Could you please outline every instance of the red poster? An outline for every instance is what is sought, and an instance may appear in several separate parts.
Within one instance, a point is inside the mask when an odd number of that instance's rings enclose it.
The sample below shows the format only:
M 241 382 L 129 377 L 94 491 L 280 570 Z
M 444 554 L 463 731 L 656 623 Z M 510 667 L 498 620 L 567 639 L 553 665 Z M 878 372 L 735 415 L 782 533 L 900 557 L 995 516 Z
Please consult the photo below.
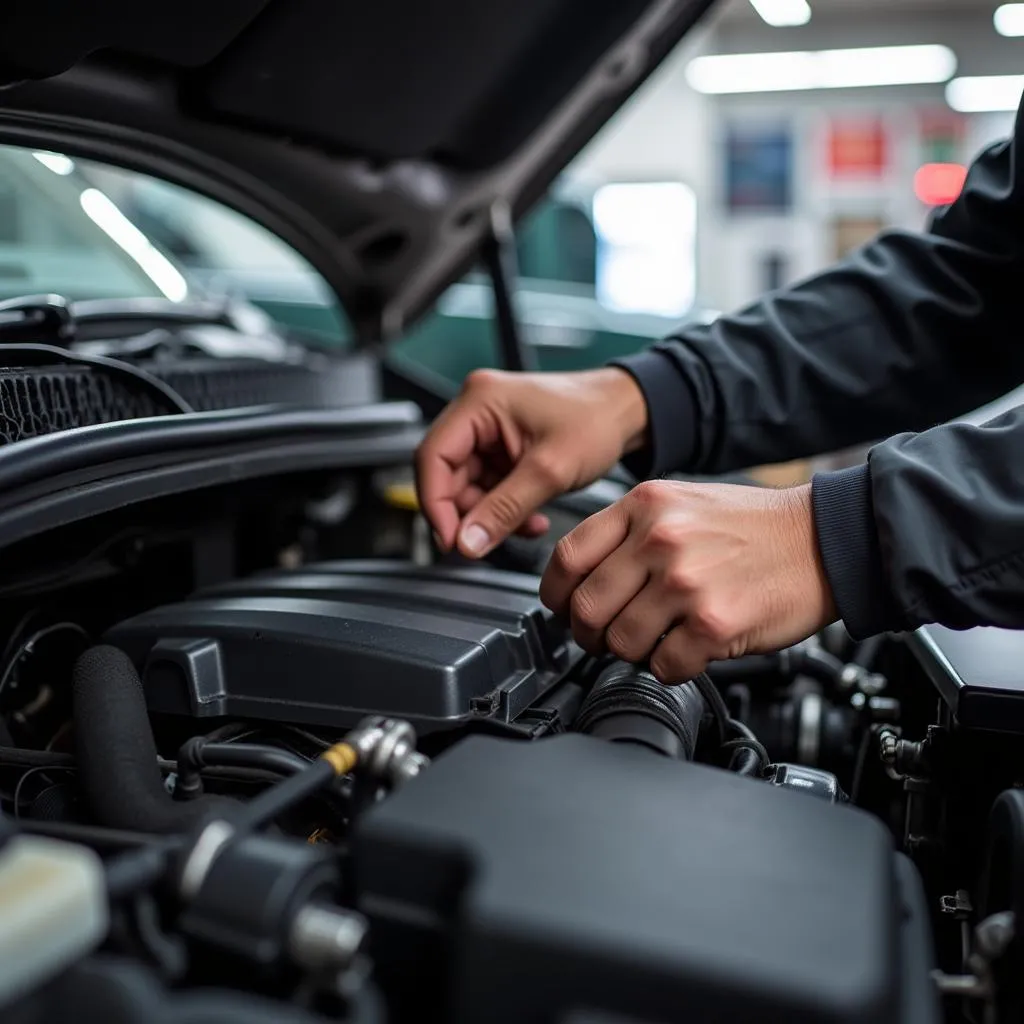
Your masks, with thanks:
M 880 118 L 848 118 L 832 122 L 829 129 L 828 162 L 830 175 L 834 178 L 878 178 L 885 173 L 888 163 L 888 141 L 884 124 Z

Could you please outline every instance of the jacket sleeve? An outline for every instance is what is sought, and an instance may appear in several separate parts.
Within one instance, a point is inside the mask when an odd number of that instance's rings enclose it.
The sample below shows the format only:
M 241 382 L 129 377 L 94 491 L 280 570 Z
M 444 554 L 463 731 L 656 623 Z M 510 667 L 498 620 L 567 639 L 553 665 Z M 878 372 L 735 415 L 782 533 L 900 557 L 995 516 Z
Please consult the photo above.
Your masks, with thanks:
M 673 470 L 715 473 L 806 456 L 883 438 L 899 431 L 924 429 L 1000 397 L 1024 378 L 1024 342 L 1018 325 L 1024 278 L 1024 174 L 1016 141 L 990 147 L 972 166 L 960 198 L 937 217 L 928 233 L 889 232 L 826 272 L 766 298 L 707 327 L 688 329 L 642 353 L 616 362 L 635 377 L 648 400 L 652 445 L 627 465 L 636 476 L 650 476 Z
M 839 614 L 855 638 L 935 622 L 955 627 L 1024 624 L 1024 471 L 1024 411 L 1018 410 L 982 426 L 932 426 L 1003 395 L 1024 380 L 1024 339 L 1017 324 L 1024 281 L 1024 173 L 1020 160 L 1021 112 L 1013 140 L 989 148 L 972 166 L 960 198 L 937 218 L 928 234 L 888 233 L 837 266 L 793 288 L 775 294 L 705 329 L 689 331 L 617 364 L 635 377 L 648 400 L 651 444 L 632 458 L 627 468 L 639 476 L 679 469 L 710 473 L 835 450 L 902 431 L 924 431 L 896 436 L 872 449 L 866 465 L 814 478 L 812 498 L 818 541 Z
M 819 540 L 837 605 L 850 632 L 859 638 L 887 630 L 902 631 L 935 621 L 955 629 L 986 625 L 1021 628 L 1024 618 L 1024 406 L 981 425 L 949 424 L 920 433 L 899 435 L 873 448 L 864 467 L 816 476 L 812 490 Z

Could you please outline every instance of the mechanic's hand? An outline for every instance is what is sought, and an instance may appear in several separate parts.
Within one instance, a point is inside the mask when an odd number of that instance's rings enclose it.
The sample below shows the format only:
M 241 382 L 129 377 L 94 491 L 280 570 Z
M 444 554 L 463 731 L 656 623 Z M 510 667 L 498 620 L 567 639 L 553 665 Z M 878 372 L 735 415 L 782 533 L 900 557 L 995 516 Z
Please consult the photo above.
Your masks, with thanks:
M 836 618 L 834 603 L 822 566 L 812 516 L 810 486 L 782 490 L 721 484 L 696 484 L 660 481 L 641 484 L 619 501 L 589 518 L 560 541 L 541 582 L 541 598 L 551 610 L 570 619 L 575 640 L 592 654 L 607 651 L 630 663 L 650 660 L 651 673 L 664 684 L 689 680 L 711 661 L 774 651 L 801 641 Z
M 461 394 L 439 417 L 416 453 L 417 483 L 422 507 L 444 551 L 457 546 L 463 555 L 475 558 L 485 555 L 514 532 L 537 537 L 551 525 L 536 509 L 556 495 L 590 484 L 615 465 L 625 453 L 642 446 L 648 414 L 641 390 L 625 371 L 609 368 L 580 373 L 531 374 L 478 371 L 469 376 Z

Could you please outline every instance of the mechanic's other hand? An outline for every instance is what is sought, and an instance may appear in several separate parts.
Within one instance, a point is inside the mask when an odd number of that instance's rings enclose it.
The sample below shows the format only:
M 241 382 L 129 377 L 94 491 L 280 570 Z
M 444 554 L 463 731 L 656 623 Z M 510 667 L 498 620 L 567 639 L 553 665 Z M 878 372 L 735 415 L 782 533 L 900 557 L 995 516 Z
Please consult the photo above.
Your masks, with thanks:
M 444 551 L 457 546 L 463 555 L 475 558 L 485 555 L 515 531 L 534 537 L 546 531 L 550 523 L 536 509 L 558 494 L 586 486 L 613 467 L 625 453 L 642 445 L 648 416 L 640 387 L 622 370 L 609 368 L 580 373 L 532 374 L 478 371 L 468 377 L 462 392 L 437 419 L 416 454 L 417 482 L 422 507 Z
M 704 669 L 709 661 L 777 650 L 803 640 L 836 618 L 834 602 L 822 565 L 813 522 L 810 486 L 781 490 L 745 486 L 658 481 L 641 484 L 620 501 L 589 518 L 560 541 L 544 575 L 539 593 L 549 609 L 570 619 L 576 641 L 593 654 L 607 651 L 628 662 L 649 660 L 652 673 L 663 683 L 685 682 Z

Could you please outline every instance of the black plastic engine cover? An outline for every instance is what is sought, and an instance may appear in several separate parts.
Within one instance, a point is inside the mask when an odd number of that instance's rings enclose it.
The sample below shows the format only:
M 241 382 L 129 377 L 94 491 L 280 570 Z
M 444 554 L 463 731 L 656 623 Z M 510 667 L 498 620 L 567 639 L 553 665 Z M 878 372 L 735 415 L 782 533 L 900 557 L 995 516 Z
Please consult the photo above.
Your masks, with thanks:
M 909 635 L 906 641 L 961 726 L 1020 734 L 1024 732 L 1024 631 L 984 627 L 961 631 L 931 624 Z
M 477 736 L 458 743 L 400 791 L 369 810 L 356 825 L 353 846 L 358 905 L 373 921 L 375 961 L 390 991 L 409 992 L 416 1005 L 441 1005 L 462 1024 L 499 1024 L 584 1019 L 691 1024 L 766 1024 L 932 1024 L 940 1018 L 931 978 L 931 950 L 922 885 L 909 861 L 894 855 L 889 835 L 878 821 L 853 808 L 830 805 L 729 773 L 577 734 L 525 744 Z
M 183 602 L 153 610 L 113 627 L 106 639 L 125 650 L 140 669 L 150 710 L 204 717 L 232 716 L 347 728 L 369 713 L 399 716 L 414 723 L 421 733 L 480 717 L 510 722 L 564 676 L 581 652 L 538 601 L 536 578 L 474 567 L 420 568 L 403 562 L 328 562 L 294 571 L 275 572 L 202 592 Z

